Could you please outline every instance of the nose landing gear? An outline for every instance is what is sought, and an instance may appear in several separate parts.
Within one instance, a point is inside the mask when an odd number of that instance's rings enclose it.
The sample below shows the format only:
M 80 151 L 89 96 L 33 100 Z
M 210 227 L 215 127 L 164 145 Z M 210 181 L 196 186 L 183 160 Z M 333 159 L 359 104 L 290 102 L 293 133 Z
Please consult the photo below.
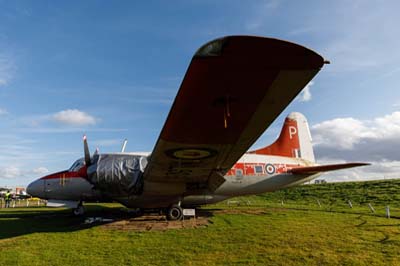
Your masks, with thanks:
M 73 215 L 76 216 L 80 216 L 84 215 L 85 211 L 84 207 L 83 206 L 82 202 L 80 202 L 77 206 L 77 207 L 73 209 Z
M 178 220 L 182 220 L 183 216 L 183 209 L 177 204 L 173 204 L 175 205 L 171 205 L 167 210 L 166 214 L 167 220 L 173 221 Z

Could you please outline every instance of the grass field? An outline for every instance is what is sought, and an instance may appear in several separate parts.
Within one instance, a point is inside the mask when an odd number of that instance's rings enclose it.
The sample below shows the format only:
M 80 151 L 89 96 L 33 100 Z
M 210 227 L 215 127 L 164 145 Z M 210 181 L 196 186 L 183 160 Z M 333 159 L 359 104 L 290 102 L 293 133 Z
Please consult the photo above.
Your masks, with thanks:
M 28 208 L 0 209 L 0 264 L 5 265 L 400 265 L 400 205 L 398 199 L 400 191 L 400 180 L 374 182 L 310 185 L 257 196 L 246 197 L 239 199 L 241 203 L 250 202 L 250 207 L 243 204 L 235 206 L 222 203 L 205 208 L 212 214 L 211 223 L 206 227 L 161 231 L 140 231 L 112 230 L 100 225 L 83 225 L 83 218 L 74 218 L 65 210 L 42 208 Z M 114 204 L 88 205 L 88 216 L 121 215 L 121 206 Z M 390 204 L 392 219 L 384 218 L 384 207 Z M 377 212 L 372 214 L 366 205 L 372 203 Z M 346 204 L 348 200 L 352 201 L 353 209 Z M 321 207 L 317 204 L 316 199 L 320 201 Z

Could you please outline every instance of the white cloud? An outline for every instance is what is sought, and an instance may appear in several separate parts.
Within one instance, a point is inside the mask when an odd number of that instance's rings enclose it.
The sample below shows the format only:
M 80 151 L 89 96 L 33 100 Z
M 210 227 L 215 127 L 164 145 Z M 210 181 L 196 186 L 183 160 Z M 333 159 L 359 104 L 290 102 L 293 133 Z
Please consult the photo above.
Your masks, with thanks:
M 121 132 L 128 131 L 128 129 L 124 128 L 88 128 L 72 127 L 64 128 L 66 127 L 61 128 L 57 127 L 38 127 L 39 125 L 39 124 L 34 127 L 30 127 L 20 128 L 16 131 L 26 133 L 52 133 L 59 134 L 70 133 L 74 133 L 79 132 L 77 133 L 88 132 Z
M 400 161 L 370 161 L 371 165 L 367 166 L 336 171 L 328 172 L 322 175 L 321 178 L 325 179 L 332 182 L 353 181 L 373 180 L 382 179 L 392 179 L 399 178 L 400 166 Z M 320 164 L 329 164 L 342 163 L 346 161 L 332 160 L 325 158 L 317 162 Z
M 20 166 L 16 166 L 14 165 L 10 166 L 0 167 L 0 179 L 17 179 L 27 177 L 37 176 L 41 176 L 48 173 L 49 171 L 48 169 L 44 167 L 40 167 L 32 169 L 24 170 L 24 168 Z
M 99 140 L 95 140 L 91 143 L 93 143 L 93 145 L 100 147 L 112 146 L 117 145 L 121 145 L 121 147 L 123 143 L 123 139 L 101 139 Z
M 41 175 L 48 173 L 49 171 L 47 168 L 43 167 L 39 167 L 32 170 L 32 171 L 34 174 Z
M 322 122 L 312 126 L 312 130 L 314 141 L 314 145 L 319 146 L 347 150 L 355 149 L 357 144 L 358 146 L 367 144 L 372 145 L 372 143 L 376 144 L 378 142 L 382 143 L 390 142 L 396 145 L 400 144 L 400 118 L 400 112 L 392 112 L 394 113 L 382 117 L 378 117 L 372 120 L 359 120 L 351 117 L 345 118 L 338 118 Z
M 375 71 L 380 68 L 389 72 L 382 76 L 388 76 L 397 73 L 398 62 L 400 57 L 400 53 L 394 53 L 400 45 L 399 30 L 399 19 L 397 12 L 400 6 L 398 1 L 387 1 L 383 5 L 373 1 L 336 1 L 328 4 L 322 1 L 315 1 L 312 9 L 307 9 L 306 16 L 304 12 L 298 12 L 305 6 L 300 3 L 290 4 L 281 1 L 254 1 L 253 5 L 249 5 L 247 13 L 242 22 L 245 31 L 262 35 L 275 34 L 276 37 L 295 41 L 314 49 L 333 63 L 324 72 L 338 73 L 339 72 L 375 70 L 373 77 L 379 76 L 382 71 Z M 283 14 L 290 15 L 290 19 L 285 19 L 278 28 L 276 26 Z
M 314 83 L 313 81 L 310 81 L 305 87 L 301 93 L 299 99 L 300 102 L 306 102 L 311 100 L 312 98 L 311 92 L 310 89 L 312 85 L 313 87 Z
M 251 31 L 258 31 L 263 28 L 268 20 L 268 14 L 272 13 L 273 12 L 277 9 L 278 9 L 281 4 L 282 1 L 278 0 L 271 0 L 267 1 L 262 1 L 257 4 L 254 6 L 254 10 L 252 15 L 247 17 L 247 21 L 244 24 L 246 30 Z
M 9 113 L 8 112 L 6 109 L 2 108 L 0 108 L 0 115 L 4 115 Z M 0 87 L 1 85 L 1 79 L 0 81 Z
M 1 168 L 0 171 L 0 178 L 7 178 L 7 179 L 20 177 L 22 176 L 22 172 L 21 171 L 18 167 L 12 166 L 6 166 L 8 167 Z
M 330 146 L 337 147 L 341 149 L 352 149 L 354 145 L 360 142 L 363 136 L 368 134 L 368 129 L 363 122 L 353 118 L 335 118 L 337 119 L 328 120 L 312 126 L 312 132 L 314 143 L 314 145 L 318 145 L 332 147 Z
M 62 124 L 78 126 L 88 125 L 92 125 L 96 124 L 97 120 L 96 118 L 82 111 L 75 109 L 67 109 L 54 114 L 52 117 L 53 120 Z
M 15 70 L 15 66 L 13 62 L 10 58 L 11 57 L 4 54 L 0 54 L 0 87 L 3 87 L 7 85 L 11 79 Z
M 7 84 L 7 80 L 3 77 L 0 77 L 0 87 L 3 86 L 5 86 Z
M 315 24 L 315 20 L 321 21 L 320 26 L 322 31 L 328 32 L 330 39 L 327 43 L 322 54 L 326 55 L 334 63 L 326 70 L 338 72 L 347 71 L 363 71 L 380 67 L 388 68 L 396 65 L 400 57 L 398 53 L 393 53 L 400 44 L 400 39 L 398 38 L 399 30 L 397 26 L 399 22 L 396 11 L 399 7 L 398 2 L 394 1 L 385 5 L 380 5 L 375 2 L 363 1 L 357 1 L 357 3 L 350 4 L 343 2 L 335 4 L 330 12 L 331 14 L 331 19 L 323 21 L 320 20 L 321 17 L 313 17 L 316 19 L 310 21 L 310 25 Z M 321 14 L 322 17 L 327 14 Z M 370 37 L 373 32 L 373 38 Z
M 334 163 L 340 163 L 346 161 L 370 162 L 373 165 L 369 166 L 335 172 L 331 172 L 327 174 L 328 180 L 336 181 L 366 180 L 388 178 L 398 178 L 400 171 L 400 112 L 392 112 L 394 113 L 368 120 L 361 120 L 349 117 L 345 118 L 337 118 L 319 123 L 311 127 L 314 143 L 314 151 L 319 164 Z
M 310 34 L 316 31 L 318 31 L 318 27 L 315 25 L 311 26 L 304 26 L 299 28 L 293 29 L 288 32 L 288 35 L 291 36 L 301 35 Z

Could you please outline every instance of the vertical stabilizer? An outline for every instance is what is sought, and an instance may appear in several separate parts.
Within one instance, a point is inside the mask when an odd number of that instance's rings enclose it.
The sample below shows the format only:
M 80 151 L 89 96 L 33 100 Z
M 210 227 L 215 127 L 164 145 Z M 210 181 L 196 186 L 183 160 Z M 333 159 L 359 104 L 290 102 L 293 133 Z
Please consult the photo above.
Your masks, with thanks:
M 268 155 L 284 156 L 286 157 L 301 158 L 311 162 L 315 162 L 315 160 L 311 141 L 312 141 L 308 123 L 305 117 L 301 113 L 295 112 L 291 112 L 285 120 L 282 130 L 278 139 L 272 144 L 263 148 L 249 152 L 250 153 Z

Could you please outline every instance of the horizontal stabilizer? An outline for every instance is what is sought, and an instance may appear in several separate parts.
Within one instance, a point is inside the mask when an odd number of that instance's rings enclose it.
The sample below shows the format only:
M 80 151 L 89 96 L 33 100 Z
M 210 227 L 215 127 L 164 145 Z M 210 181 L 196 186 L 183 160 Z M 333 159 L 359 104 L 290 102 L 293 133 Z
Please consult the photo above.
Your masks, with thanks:
M 316 166 L 304 167 L 294 168 L 288 171 L 289 172 L 295 174 L 315 174 L 320 172 L 324 172 L 338 170 L 349 168 L 358 167 L 362 166 L 371 165 L 368 163 L 346 163 L 342 164 L 338 164 L 324 165 Z

